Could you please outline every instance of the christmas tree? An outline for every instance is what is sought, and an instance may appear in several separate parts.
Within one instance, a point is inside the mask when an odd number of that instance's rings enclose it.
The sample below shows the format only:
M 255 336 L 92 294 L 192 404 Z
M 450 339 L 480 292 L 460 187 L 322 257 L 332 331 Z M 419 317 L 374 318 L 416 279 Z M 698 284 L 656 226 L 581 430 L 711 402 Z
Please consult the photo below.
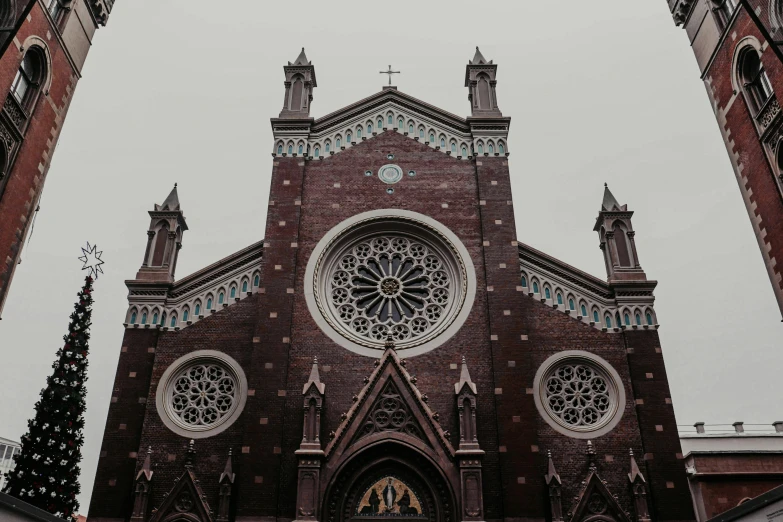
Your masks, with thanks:
M 47 379 L 47 384 L 35 406 L 35 417 L 28 422 L 28 431 L 21 439 L 21 452 L 15 456 L 15 469 L 9 473 L 4 492 L 62 518 L 70 518 L 77 514 L 79 506 L 77 496 L 80 491 L 79 480 L 86 391 L 85 387 L 89 336 L 93 300 L 92 293 L 94 278 L 101 270 L 100 253 L 88 245 L 83 261 L 90 271 L 79 294 L 70 318 L 68 333 L 64 337 L 64 345 L 57 352 L 57 359 L 53 365 L 53 373 Z

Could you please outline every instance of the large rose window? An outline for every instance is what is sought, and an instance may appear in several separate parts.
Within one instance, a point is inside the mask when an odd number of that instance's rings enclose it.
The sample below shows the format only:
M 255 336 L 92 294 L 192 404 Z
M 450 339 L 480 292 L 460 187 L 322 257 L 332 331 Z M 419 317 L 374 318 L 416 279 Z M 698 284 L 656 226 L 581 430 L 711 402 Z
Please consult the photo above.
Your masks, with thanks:
M 313 296 L 319 312 L 330 328 L 344 340 L 369 349 L 382 349 L 388 337 L 394 338 L 396 349 L 403 350 L 426 344 L 449 328 L 463 309 L 467 295 L 468 277 L 464 258 L 448 238 L 422 223 L 409 220 L 381 220 L 363 222 L 336 237 L 319 252 L 313 254 L 317 264 L 307 270 L 312 273 Z

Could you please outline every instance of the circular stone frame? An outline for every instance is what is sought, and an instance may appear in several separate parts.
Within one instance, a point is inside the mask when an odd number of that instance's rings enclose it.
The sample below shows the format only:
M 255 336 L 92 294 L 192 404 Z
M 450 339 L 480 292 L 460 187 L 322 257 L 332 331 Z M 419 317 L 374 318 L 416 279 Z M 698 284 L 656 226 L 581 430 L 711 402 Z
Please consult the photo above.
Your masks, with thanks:
M 324 235 L 315 247 L 308 260 L 304 280 L 304 290 L 307 307 L 319 328 L 333 341 L 344 348 L 360 355 L 377 358 L 384 352 L 382 346 L 373 346 L 360 343 L 348 338 L 334 326 L 323 311 L 318 301 L 317 273 L 325 257 L 334 246 L 355 230 L 368 226 L 397 222 L 424 229 L 450 249 L 464 270 L 464 280 L 462 284 L 461 306 L 437 335 L 413 346 L 397 348 L 398 353 L 405 357 L 412 357 L 426 353 L 440 346 L 453 336 L 464 324 L 474 304 L 476 292 L 476 277 L 474 265 L 467 249 L 455 234 L 441 223 L 425 215 L 411 211 L 399 209 L 379 209 L 358 214 L 341 222 Z
M 398 165 L 394 164 L 387 164 L 380 167 L 378 172 L 378 176 L 381 181 L 387 184 L 395 184 L 402 180 L 403 176 L 403 171 Z
M 158 415 L 166 427 L 178 435 L 193 439 L 201 439 L 214 436 L 222 432 L 232 425 L 240 416 L 246 403 L 248 386 L 245 374 L 238 362 L 226 354 L 215 350 L 197 350 L 181 357 L 172 363 L 166 370 L 159 381 L 156 393 L 156 407 Z M 218 363 L 234 375 L 238 386 L 236 406 L 214 425 L 205 429 L 196 429 L 189 427 L 169 413 L 170 404 L 167 400 L 169 388 L 173 380 L 186 368 L 199 362 Z
M 584 439 L 591 439 L 605 435 L 615 428 L 623 416 L 626 405 L 626 398 L 624 385 L 617 371 L 604 359 L 592 353 L 578 350 L 567 350 L 551 356 L 542 363 L 535 375 L 534 380 L 533 392 L 535 405 L 541 417 L 556 431 L 571 438 Z M 614 389 L 614 397 L 613 412 L 595 428 L 589 427 L 577 430 L 570 427 L 550 412 L 545 403 L 545 380 L 554 368 L 566 362 L 580 363 L 599 368 L 610 380 L 610 384 Z

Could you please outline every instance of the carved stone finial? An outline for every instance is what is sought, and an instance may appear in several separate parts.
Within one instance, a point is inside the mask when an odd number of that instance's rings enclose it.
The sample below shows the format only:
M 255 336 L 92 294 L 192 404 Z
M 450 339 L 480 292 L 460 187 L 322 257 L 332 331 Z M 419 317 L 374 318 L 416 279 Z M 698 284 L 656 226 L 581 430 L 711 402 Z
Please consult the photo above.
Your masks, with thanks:
M 189 442 L 188 449 L 186 454 L 185 463 L 185 467 L 193 467 L 194 463 L 195 453 L 196 455 L 195 447 L 195 443 L 192 438 Z
M 385 349 L 389 350 L 387 349 L 395 350 L 395 343 L 393 337 L 389 335 L 386 340 L 385 345 Z

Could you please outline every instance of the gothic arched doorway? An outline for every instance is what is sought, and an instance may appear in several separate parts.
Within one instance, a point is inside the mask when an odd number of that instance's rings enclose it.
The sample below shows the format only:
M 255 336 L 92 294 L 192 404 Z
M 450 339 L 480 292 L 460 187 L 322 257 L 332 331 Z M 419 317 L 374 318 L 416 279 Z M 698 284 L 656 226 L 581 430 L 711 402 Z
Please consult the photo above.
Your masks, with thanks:
M 418 451 L 398 443 L 387 442 L 367 449 L 347 462 L 327 487 L 324 504 L 325 522 L 384 522 L 391 518 L 404 520 L 408 522 L 454 522 L 454 495 L 446 477 L 430 459 Z

